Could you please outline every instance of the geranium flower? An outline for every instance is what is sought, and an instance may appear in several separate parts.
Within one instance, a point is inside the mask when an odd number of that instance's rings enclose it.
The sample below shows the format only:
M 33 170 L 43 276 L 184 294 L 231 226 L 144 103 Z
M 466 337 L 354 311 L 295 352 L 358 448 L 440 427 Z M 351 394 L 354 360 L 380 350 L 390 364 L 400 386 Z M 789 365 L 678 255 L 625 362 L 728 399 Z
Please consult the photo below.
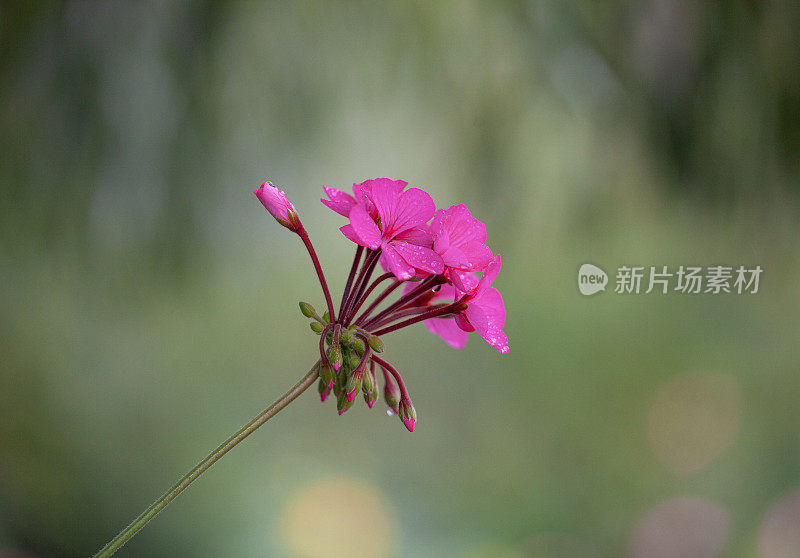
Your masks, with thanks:
M 476 287 L 474 271 L 484 271 L 492 261 L 492 252 L 486 244 L 487 236 L 485 224 L 473 217 L 467 207 L 462 204 L 450 206 L 447 210 L 438 210 L 432 223 L 431 228 L 434 235 L 433 250 L 441 256 L 446 268 L 445 274 L 455 287 L 466 293 Z
M 401 280 L 407 280 L 413 277 L 418 269 L 426 273 L 441 274 L 444 270 L 444 261 L 431 247 L 433 243 L 433 234 L 428 224 L 435 214 L 435 205 L 429 194 L 418 188 L 405 189 L 407 182 L 384 179 L 375 179 L 354 186 L 355 197 L 332 188 L 325 189 L 331 200 L 321 200 L 329 207 L 342 215 L 346 210 L 351 223 L 340 228 L 344 235 L 357 244 L 375 250 L 381 249 L 380 264 Z
M 501 269 L 501 258 L 499 255 L 493 259 L 480 279 L 473 273 L 468 274 L 473 278 L 466 281 L 475 285 L 468 294 L 450 285 L 442 285 L 436 293 L 424 297 L 424 302 L 427 306 L 447 299 L 457 306 L 466 305 L 464 309 L 454 316 L 429 319 L 423 322 L 427 329 L 440 337 L 452 347 L 459 349 L 465 346 L 469 332 L 475 331 L 492 346 L 502 353 L 507 353 L 509 349 L 507 335 L 502 331 L 505 324 L 506 313 L 502 297 L 497 289 L 490 286 Z

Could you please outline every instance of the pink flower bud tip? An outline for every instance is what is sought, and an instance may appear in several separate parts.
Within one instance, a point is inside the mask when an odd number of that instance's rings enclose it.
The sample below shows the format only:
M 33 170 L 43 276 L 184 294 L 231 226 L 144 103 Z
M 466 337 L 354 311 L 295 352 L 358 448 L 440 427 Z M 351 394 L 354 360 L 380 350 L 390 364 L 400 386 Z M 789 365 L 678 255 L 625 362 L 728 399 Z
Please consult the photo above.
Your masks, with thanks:
M 342 361 L 332 362 L 332 366 L 337 372 L 340 368 L 342 363 L 340 362 Z
M 340 416 L 344 414 L 346 412 L 347 408 L 348 407 L 346 407 L 339 410 L 338 411 L 338 415 Z
M 409 432 L 413 432 L 415 427 L 415 423 L 414 419 L 410 417 L 403 418 L 403 422 L 405 426 L 409 431 Z
M 282 225 L 293 230 L 297 230 L 299 222 L 296 210 L 288 200 L 284 192 L 273 186 L 271 182 L 267 181 L 253 192 L 272 216 Z
M 325 402 L 328 397 L 331 391 L 327 390 L 320 394 L 320 396 L 321 402 Z
M 373 408 L 374 405 L 376 400 L 375 399 L 371 399 L 367 402 L 369 409 Z
M 349 392 L 346 394 L 348 401 L 348 402 L 352 402 L 355 398 L 357 394 L 357 390 L 355 388 L 353 391 Z

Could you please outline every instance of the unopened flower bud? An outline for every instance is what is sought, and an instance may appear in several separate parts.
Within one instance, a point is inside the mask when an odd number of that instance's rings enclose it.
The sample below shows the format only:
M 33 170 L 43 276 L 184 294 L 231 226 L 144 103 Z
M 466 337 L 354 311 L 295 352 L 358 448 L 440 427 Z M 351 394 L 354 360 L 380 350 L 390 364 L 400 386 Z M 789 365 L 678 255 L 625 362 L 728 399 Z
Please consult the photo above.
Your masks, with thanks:
M 322 318 L 323 322 L 328 323 L 330 323 L 330 313 L 326 311 L 323 315 Z
M 361 339 L 357 338 L 352 341 L 351 345 L 356 352 L 360 354 L 363 354 L 365 350 L 365 345 L 364 343 Z
M 348 399 L 344 391 L 338 396 L 337 403 L 337 410 L 339 415 L 343 414 L 353 405 L 353 401 Z
M 401 400 L 398 414 L 406 428 L 411 432 L 415 431 L 414 430 L 417 418 L 415 409 L 409 398 Z
M 342 344 L 349 345 L 353 342 L 353 336 L 351 331 L 347 329 L 342 329 L 340 333 L 339 339 Z
M 323 380 L 326 386 L 329 386 L 333 384 L 335 378 L 335 374 L 332 368 L 325 366 L 320 366 L 319 371 L 320 378 Z
M 363 390 L 366 392 L 372 392 L 376 391 L 375 388 L 375 383 L 374 372 L 370 370 L 365 372 L 363 376 Z
M 299 217 L 294 207 L 288 200 L 284 192 L 273 186 L 271 182 L 267 181 L 253 192 L 271 215 L 283 226 L 293 231 L 298 231 L 300 227 Z
M 359 365 L 361 361 L 361 357 L 356 354 L 351 354 L 349 358 L 348 365 L 351 370 L 355 370 Z
M 352 402 L 355 398 L 361 388 L 363 380 L 363 372 L 358 372 L 350 375 L 347 382 L 345 390 L 348 401 Z
M 376 390 L 370 391 L 363 390 L 363 396 L 365 401 L 370 409 L 373 407 L 377 399 Z
M 381 353 L 384 349 L 384 345 L 381 339 L 378 336 L 372 335 L 369 338 L 369 344 L 372 350 L 377 353 Z
M 384 398 L 387 405 L 394 413 L 399 414 L 399 410 L 398 408 L 401 395 L 399 389 L 392 379 L 385 377 L 384 390 Z
M 327 354 L 329 362 L 330 362 L 334 370 L 338 371 L 341 366 L 343 361 L 343 357 L 342 352 L 340 347 L 334 344 L 329 350 Z
M 299 305 L 301 312 L 305 317 L 312 318 L 318 318 L 317 312 L 311 304 L 306 302 L 300 301 Z
M 319 335 L 322 332 L 323 328 L 322 324 L 319 324 L 321 323 L 315 321 L 310 323 L 310 327 L 313 331 Z
M 328 397 L 330 393 L 330 385 L 325 383 L 321 377 L 318 383 L 318 389 L 320 396 L 321 403 L 324 402 Z

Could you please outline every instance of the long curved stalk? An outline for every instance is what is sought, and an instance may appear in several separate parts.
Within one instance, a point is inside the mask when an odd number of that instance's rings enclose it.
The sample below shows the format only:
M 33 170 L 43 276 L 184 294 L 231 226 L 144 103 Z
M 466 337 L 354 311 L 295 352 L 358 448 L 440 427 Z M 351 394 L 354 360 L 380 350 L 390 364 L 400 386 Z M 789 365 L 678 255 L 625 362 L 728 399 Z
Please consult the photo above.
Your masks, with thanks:
M 93 556 L 99 558 L 109 557 L 129 540 L 194 481 L 217 461 L 305 391 L 318 377 L 318 363 L 316 363 L 309 372 L 281 397 L 233 434 L 200 462 L 123 530 Z

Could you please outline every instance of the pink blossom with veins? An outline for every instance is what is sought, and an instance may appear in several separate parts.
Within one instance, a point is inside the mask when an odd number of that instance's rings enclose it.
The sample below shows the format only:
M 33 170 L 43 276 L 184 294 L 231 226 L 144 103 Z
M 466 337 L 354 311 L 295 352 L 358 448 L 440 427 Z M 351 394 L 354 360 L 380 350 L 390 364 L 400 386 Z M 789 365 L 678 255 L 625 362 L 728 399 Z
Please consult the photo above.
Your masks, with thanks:
M 429 223 L 434 216 L 435 206 L 429 194 L 418 188 L 405 189 L 406 182 L 382 178 L 367 181 L 354 186 L 355 197 L 332 188 L 325 189 L 331 200 L 321 200 L 329 207 L 342 215 L 346 210 L 351 223 L 340 228 L 345 236 L 359 245 L 375 250 L 381 248 L 380 264 L 401 280 L 409 280 L 419 270 L 426 273 L 441 274 L 444 270 L 444 261 L 432 248 L 433 236 Z
M 462 204 L 450 206 L 447 210 L 438 210 L 431 225 L 431 229 L 434 235 L 433 250 L 441 256 L 446 268 L 445 274 L 455 287 L 464 292 L 468 292 L 475 288 L 476 284 L 474 271 L 484 271 L 492 261 L 493 257 L 492 252 L 486 244 L 487 236 L 485 224 L 473 217 L 467 207 Z
M 354 196 L 343 191 L 330 187 L 324 187 L 324 191 L 330 199 L 320 199 L 322 203 L 335 212 L 345 217 L 349 217 L 350 210 L 357 204 L 363 205 L 374 219 L 377 218 L 377 212 L 371 198 L 372 190 L 373 186 L 380 184 L 398 193 L 402 192 L 409 183 L 402 180 L 393 180 L 386 178 L 376 178 L 367 180 L 361 183 L 354 184 L 353 187 Z
M 492 260 L 479 280 L 475 278 L 477 274 L 471 273 L 473 288 L 464 298 L 463 303 L 467 304 L 467 308 L 453 318 L 433 318 L 423 322 L 427 329 L 440 337 L 452 347 L 459 349 L 465 346 L 469 332 L 476 331 L 488 343 L 502 353 L 507 353 L 509 349 L 508 339 L 503 330 L 505 323 L 506 313 L 502 297 L 497 289 L 490 286 L 501 269 L 501 257 L 498 255 Z M 458 301 L 466 294 L 451 285 L 444 285 L 428 300 L 432 302 L 442 299 Z

